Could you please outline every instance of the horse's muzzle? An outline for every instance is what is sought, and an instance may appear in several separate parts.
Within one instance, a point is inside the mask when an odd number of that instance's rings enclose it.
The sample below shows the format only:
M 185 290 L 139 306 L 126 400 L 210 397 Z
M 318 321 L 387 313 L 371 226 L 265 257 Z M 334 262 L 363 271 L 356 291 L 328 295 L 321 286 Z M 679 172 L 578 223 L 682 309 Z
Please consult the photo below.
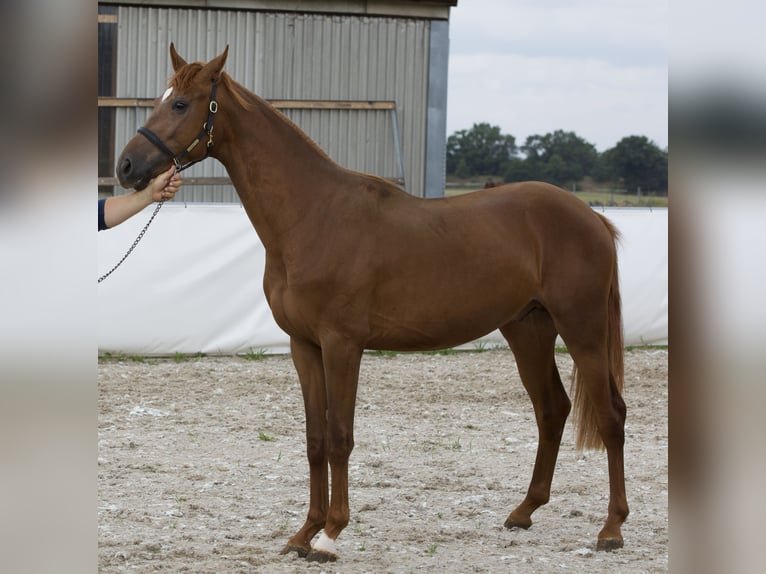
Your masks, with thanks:
M 137 167 L 137 164 L 130 154 L 122 153 L 117 162 L 115 172 L 120 185 L 125 188 L 132 188 L 140 191 L 146 187 L 151 178 L 151 174 L 144 169 Z

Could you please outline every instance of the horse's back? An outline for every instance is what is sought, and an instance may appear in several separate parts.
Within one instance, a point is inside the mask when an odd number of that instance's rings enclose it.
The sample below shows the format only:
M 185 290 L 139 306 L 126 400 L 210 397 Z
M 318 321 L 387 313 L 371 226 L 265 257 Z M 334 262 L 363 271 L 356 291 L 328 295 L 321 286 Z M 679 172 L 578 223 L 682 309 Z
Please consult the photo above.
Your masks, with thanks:
M 611 223 L 570 192 L 551 184 L 534 181 L 507 184 L 475 192 L 475 201 L 480 202 L 485 195 L 485 201 L 495 216 L 510 221 L 517 221 L 522 214 L 530 232 L 537 232 L 540 240 L 553 249 L 559 250 L 563 248 L 562 244 L 583 244 L 590 248 L 612 251 L 616 231 Z

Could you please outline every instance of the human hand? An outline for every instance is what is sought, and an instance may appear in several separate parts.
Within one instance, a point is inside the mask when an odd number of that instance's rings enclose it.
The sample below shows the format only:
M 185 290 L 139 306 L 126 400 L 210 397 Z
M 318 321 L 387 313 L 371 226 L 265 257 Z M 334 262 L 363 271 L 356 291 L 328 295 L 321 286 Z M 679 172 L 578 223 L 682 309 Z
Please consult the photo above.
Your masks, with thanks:
M 176 172 L 175 166 L 171 166 L 167 171 L 157 176 L 149 182 L 147 187 L 152 201 L 166 201 L 172 199 L 182 184 L 182 179 L 180 174 Z

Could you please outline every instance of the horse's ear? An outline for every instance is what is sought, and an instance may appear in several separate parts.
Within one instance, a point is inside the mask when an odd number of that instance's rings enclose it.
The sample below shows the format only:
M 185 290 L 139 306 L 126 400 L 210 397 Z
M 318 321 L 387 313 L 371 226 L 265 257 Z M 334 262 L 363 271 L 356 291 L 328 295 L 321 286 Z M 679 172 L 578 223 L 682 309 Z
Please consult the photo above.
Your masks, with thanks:
M 218 81 L 227 58 L 229 46 L 227 45 L 224 51 L 218 56 L 206 64 L 203 68 L 201 72 L 209 77 L 214 81 Z
M 188 63 L 175 51 L 174 43 L 171 42 L 170 47 L 170 56 L 174 71 L 178 71 L 182 67 Z

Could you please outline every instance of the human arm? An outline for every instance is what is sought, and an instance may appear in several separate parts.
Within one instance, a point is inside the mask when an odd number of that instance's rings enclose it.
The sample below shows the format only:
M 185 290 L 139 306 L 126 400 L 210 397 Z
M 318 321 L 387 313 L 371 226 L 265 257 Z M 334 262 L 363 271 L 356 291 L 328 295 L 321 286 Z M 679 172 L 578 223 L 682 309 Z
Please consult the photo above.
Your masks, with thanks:
M 175 172 L 175 167 L 171 167 L 165 172 L 159 175 L 150 181 L 145 189 L 128 194 L 110 197 L 103 203 L 103 222 L 107 228 L 115 227 L 134 215 L 152 203 L 158 201 L 171 199 L 181 186 L 181 175 Z

